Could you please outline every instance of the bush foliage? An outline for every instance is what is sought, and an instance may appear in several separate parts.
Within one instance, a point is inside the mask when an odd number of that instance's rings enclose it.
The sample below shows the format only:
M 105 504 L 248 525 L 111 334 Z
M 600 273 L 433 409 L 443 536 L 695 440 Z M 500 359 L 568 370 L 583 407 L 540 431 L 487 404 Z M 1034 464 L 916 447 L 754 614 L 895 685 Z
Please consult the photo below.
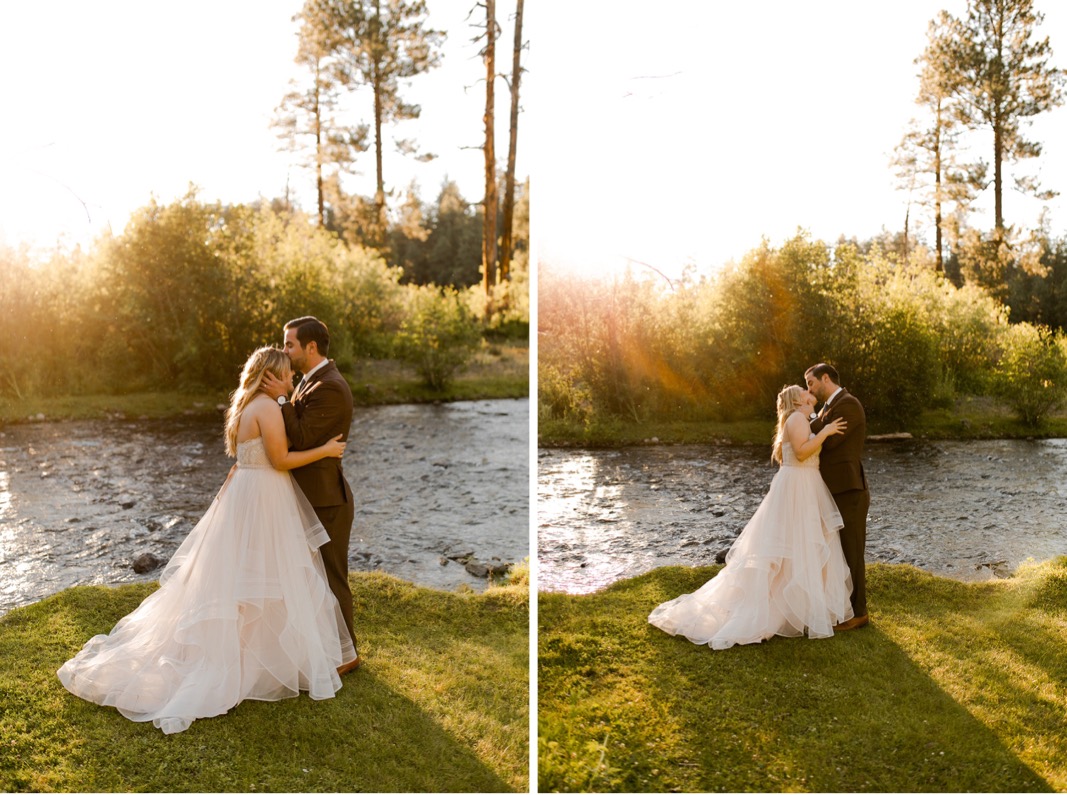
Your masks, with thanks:
M 440 291 L 429 287 L 421 287 L 411 293 L 412 307 L 402 322 L 394 344 L 397 358 L 414 366 L 427 387 L 442 392 L 448 385 L 459 368 L 468 363 L 481 339 L 481 333 L 476 320 L 454 289 L 446 288 Z
M 801 233 L 778 249 L 765 243 L 715 276 L 697 278 L 690 272 L 674 283 L 632 271 L 612 280 L 586 281 L 543 266 L 539 276 L 539 411 L 543 419 L 593 423 L 612 418 L 634 421 L 679 419 L 729 421 L 773 414 L 774 397 L 784 384 L 802 383 L 805 368 L 823 360 L 838 368 L 845 386 L 862 398 L 869 417 L 904 428 L 927 406 L 948 405 L 957 395 L 1005 394 L 1025 422 L 1036 423 L 1062 400 L 1067 379 L 1063 333 L 1043 326 L 1008 324 L 1009 310 L 980 285 L 957 285 L 937 274 L 922 249 L 906 260 L 875 243 L 865 248 L 847 240 L 830 247 Z
M 346 371 L 355 359 L 388 358 L 400 353 L 430 370 L 427 380 L 440 384 L 464 363 L 485 325 L 468 310 L 480 288 L 444 289 L 405 282 L 403 269 L 388 264 L 381 252 L 348 243 L 300 213 L 269 206 L 202 204 L 192 192 L 168 206 L 153 202 L 134 213 L 122 235 L 100 237 L 89 251 L 56 252 L 43 261 L 24 252 L 0 249 L 0 396 L 20 400 L 30 396 L 126 392 L 150 389 L 218 389 L 232 386 L 247 355 L 257 346 L 281 343 L 283 323 L 298 316 L 316 315 L 331 329 L 330 355 Z M 523 282 L 500 286 L 511 298 L 494 323 L 507 323 L 511 336 L 526 336 L 530 303 L 519 294 L 527 281 L 520 271 Z

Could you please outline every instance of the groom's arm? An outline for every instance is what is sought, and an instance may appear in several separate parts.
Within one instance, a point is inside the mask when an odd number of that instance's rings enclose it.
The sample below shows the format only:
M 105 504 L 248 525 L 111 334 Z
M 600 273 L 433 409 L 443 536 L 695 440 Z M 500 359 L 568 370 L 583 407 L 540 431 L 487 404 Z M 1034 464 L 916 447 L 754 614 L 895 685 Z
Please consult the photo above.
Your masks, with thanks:
M 343 402 L 338 386 L 328 381 L 321 381 L 295 403 L 288 403 L 282 407 L 282 416 L 291 449 L 297 451 L 310 449 L 321 445 L 343 431 L 337 428 Z

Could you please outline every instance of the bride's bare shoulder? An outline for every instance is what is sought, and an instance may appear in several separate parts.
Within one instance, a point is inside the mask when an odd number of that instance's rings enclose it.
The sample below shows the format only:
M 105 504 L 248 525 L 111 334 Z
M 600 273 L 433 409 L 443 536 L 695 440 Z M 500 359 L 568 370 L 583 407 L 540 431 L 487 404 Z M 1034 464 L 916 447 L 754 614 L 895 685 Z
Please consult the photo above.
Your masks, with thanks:
M 276 411 L 280 410 L 278 404 L 266 394 L 261 393 L 254 396 L 247 404 L 243 412 L 243 416 L 253 417 L 257 417 L 272 410 Z

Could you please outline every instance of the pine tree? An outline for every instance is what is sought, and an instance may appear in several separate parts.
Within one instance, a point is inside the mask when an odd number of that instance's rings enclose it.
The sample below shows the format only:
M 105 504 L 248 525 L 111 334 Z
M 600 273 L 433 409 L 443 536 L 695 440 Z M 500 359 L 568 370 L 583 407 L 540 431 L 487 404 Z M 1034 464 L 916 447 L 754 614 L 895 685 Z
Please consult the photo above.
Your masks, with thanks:
M 1001 236 L 1005 228 L 1003 206 L 1003 164 L 1039 157 L 1043 145 L 1023 137 L 1023 127 L 1036 116 L 1062 104 L 1064 100 L 1064 71 L 1049 64 L 1052 53 L 1048 38 L 1035 39 L 1035 30 L 1043 20 L 1043 14 L 1034 10 L 1032 0 L 968 0 L 967 18 L 953 22 L 948 65 L 953 73 L 951 79 L 964 117 L 971 128 L 988 127 L 993 135 L 993 177 L 996 233 Z M 1055 193 L 1043 190 L 1034 177 L 1018 176 L 1015 181 L 1019 189 L 1041 198 L 1051 198 Z

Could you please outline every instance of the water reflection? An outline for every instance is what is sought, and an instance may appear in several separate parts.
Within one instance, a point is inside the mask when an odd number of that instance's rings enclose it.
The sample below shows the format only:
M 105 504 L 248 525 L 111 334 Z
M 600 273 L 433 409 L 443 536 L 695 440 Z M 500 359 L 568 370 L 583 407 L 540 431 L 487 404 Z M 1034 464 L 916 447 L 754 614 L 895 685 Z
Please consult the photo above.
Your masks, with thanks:
M 732 542 L 760 503 L 776 470 L 763 446 L 742 447 L 682 445 L 603 451 L 540 450 L 538 457 L 538 580 L 540 589 L 584 593 L 662 565 L 708 565 Z M 1006 574 L 1029 557 L 1041 560 L 1067 553 L 1067 528 L 1062 518 L 1067 507 L 1067 439 L 1029 441 L 1007 440 L 966 442 L 870 444 L 865 462 L 872 488 L 867 550 L 868 560 L 912 564 L 939 574 L 971 581 Z
M 11 498 L 11 494 L 9 488 L 9 483 L 10 479 L 7 472 L 0 470 L 0 520 L 2 520 L 7 512 L 10 508 Z

